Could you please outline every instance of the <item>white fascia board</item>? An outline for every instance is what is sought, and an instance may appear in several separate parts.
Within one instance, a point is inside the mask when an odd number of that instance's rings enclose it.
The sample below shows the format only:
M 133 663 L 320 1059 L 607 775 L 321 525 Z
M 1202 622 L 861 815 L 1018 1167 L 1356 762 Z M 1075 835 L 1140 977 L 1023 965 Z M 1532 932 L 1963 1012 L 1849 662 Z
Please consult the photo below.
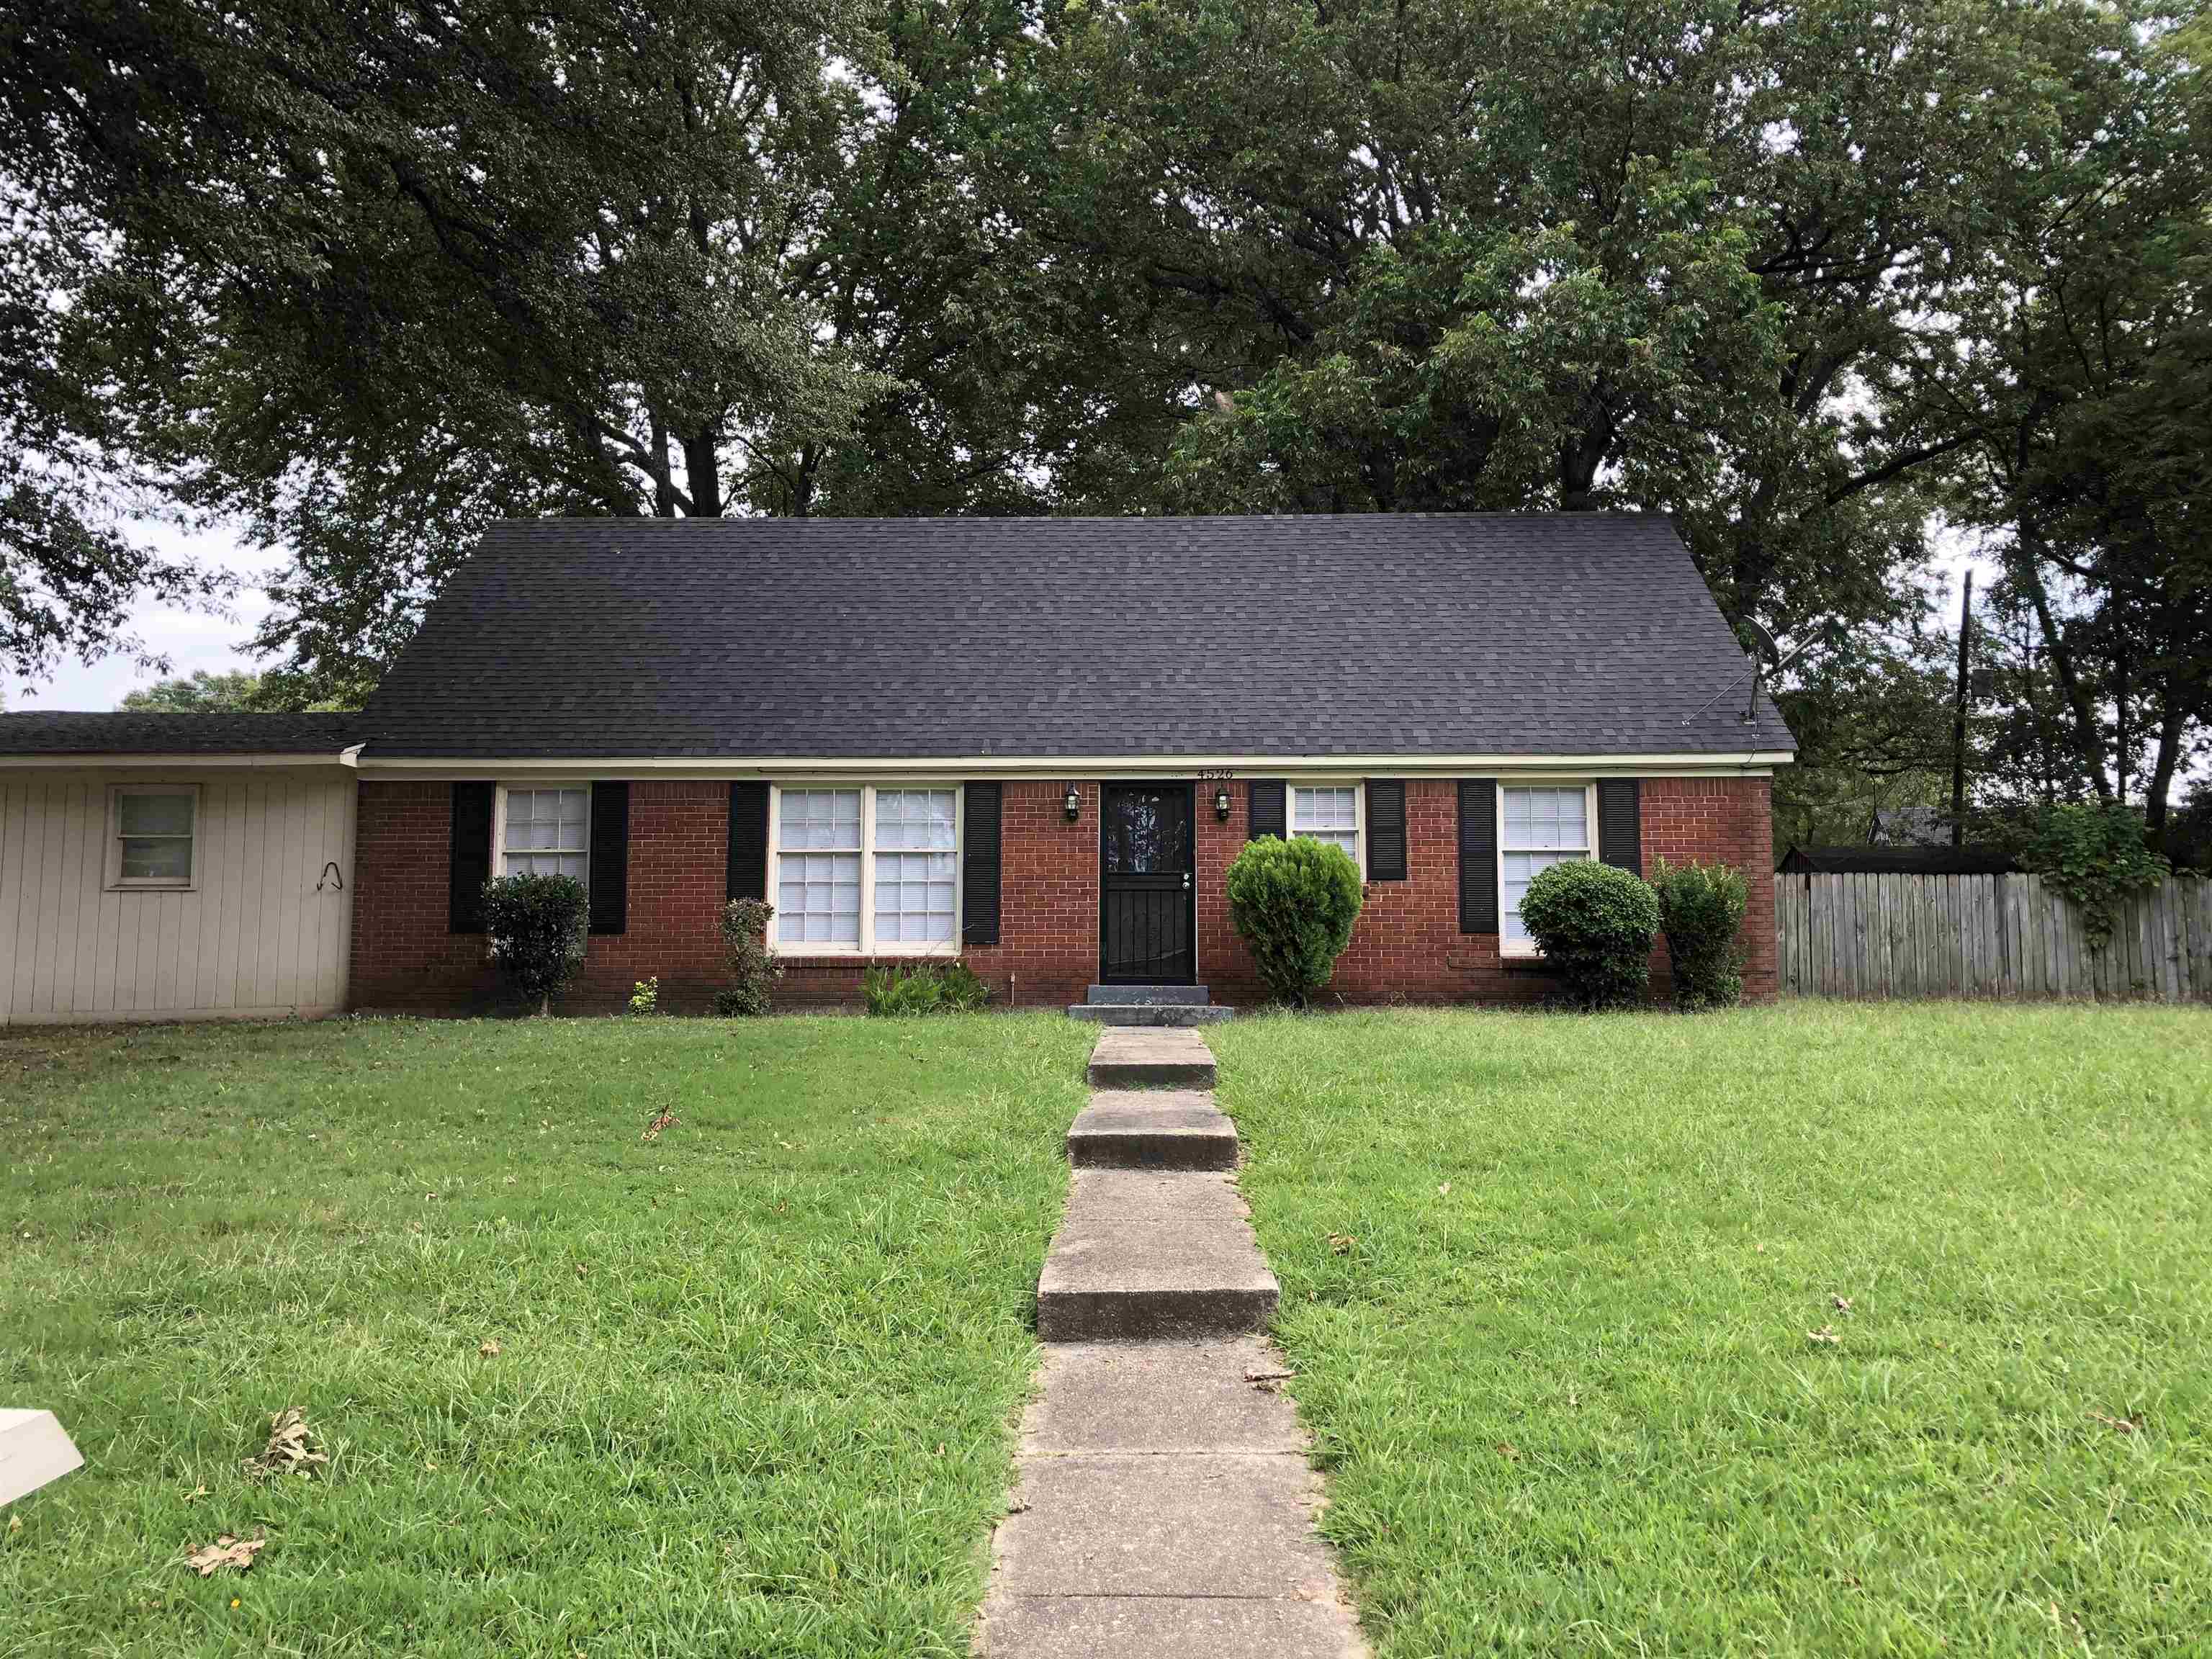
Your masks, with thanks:
M 1715 753 L 1626 755 L 1532 755 L 1126 756 L 866 757 L 736 757 L 639 756 L 441 758 L 368 756 L 358 760 L 359 770 L 367 776 L 434 780 L 465 780 L 544 774 L 586 777 L 769 780 L 805 778 L 931 777 L 987 779 L 1121 777 L 1182 779 L 1198 775 L 1455 776 L 1569 775 L 1580 777 L 1667 775 L 1707 776 L 1764 775 L 1792 760 L 1791 751 L 1777 750 Z
M 359 765 L 359 745 L 343 751 L 274 754 L 229 753 L 141 754 L 137 753 L 58 753 L 0 755 L 0 769 L 125 769 L 163 770 L 336 767 L 352 768 Z

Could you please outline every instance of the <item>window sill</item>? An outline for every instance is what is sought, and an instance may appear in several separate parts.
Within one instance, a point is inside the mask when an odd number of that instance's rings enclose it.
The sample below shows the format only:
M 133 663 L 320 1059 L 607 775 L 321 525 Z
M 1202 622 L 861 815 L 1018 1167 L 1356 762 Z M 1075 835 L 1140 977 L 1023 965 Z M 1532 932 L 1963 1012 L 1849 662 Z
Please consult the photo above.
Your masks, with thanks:
M 115 880 L 106 884 L 105 891 L 122 893 L 171 893 L 198 891 L 198 883 L 194 881 Z
M 960 960 L 964 953 L 963 950 L 936 947 L 925 950 L 897 951 L 878 950 L 869 954 L 855 951 L 770 951 L 771 960 L 781 967 L 819 968 L 829 967 L 862 968 L 880 963 L 902 965 L 933 961 L 949 963 Z

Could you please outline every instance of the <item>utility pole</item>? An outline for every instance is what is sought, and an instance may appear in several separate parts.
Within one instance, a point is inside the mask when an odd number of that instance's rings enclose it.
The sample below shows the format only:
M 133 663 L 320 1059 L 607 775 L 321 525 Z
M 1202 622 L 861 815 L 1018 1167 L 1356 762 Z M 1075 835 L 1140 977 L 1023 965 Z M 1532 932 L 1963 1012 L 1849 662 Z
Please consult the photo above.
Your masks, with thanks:
M 1973 572 L 1970 566 L 1965 570 L 1960 624 L 1957 679 L 1954 704 L 1951 842 L 1955 848 L 1963 846 L 1966 725 L 1969 684 Z

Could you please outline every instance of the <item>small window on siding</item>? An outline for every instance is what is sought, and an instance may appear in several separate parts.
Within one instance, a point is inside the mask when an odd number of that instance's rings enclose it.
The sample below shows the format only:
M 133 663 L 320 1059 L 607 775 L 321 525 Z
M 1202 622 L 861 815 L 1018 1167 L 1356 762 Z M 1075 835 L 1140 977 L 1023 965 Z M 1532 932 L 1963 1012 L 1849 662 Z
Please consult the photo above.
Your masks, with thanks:
M 504 790 L 500 875 L 562 874 L 580 881 L 587 881 L 591 793 L 588 787 L 511 787 Z
M 1501 948 L 1509 954 L 1534 954 L 1536 948 L 1520 917 L 1520 904 L 1535 875 L 1553 864 L 1593 857 L 1592 817 L 1586 784 L 1565 787 L 1500 787 L 1499 828 Z
M 1359 804 L 1362 790 L 1356 785 L 1337 786 L 1292 786 L 1290 790 L 1290 829 L 1292 838 L 1304 837 L 1329 842 L 1340 847 L 1358 865 L 1361 862 L 1359 839 Z
M 197 787 L 125 787 L 114 790 L 112 818 L 113 829 L 112 884 L 124 887 L 186 889 L 193 885 L 196 872 Z

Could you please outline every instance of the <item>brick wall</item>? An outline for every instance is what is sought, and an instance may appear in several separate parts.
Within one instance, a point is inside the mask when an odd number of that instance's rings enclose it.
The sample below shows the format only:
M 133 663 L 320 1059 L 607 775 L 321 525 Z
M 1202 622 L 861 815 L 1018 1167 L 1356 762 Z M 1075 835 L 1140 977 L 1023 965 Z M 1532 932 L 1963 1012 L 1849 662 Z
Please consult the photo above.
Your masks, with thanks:
M 447 933 L 450 785 L 363 781 L 361 794 L 356 878 L 352 1000 L 356 1007 L 463 1011 L 495 1006 L 500 991 L 480 939 Z M 719 781 L 632 783 L 628 931 L 590 939 L 584 974 L 563 1005 L 572 1012 L 619 1008 L 637 978 L 659 975 L 664 1007 L 703 1009 L 723 979 L 717 923 L 725 890 L 727 790 Z M 1407 781 L 1408 880 L 1367 884 L 1362 915 L 1325 999 L 1354 1002 L 1527 1002 L 1547 994 L 1550 978 L 1534 965 L 1501 963 L 1496 938 L 1458 933 L 1456 786 L 1451 779 Z M 1078 822 L 1066 822 L 1060 781 L 1011 781 L 1003 786 L 1001 944 L 967 952 L 967 960 L 999 993 L 1030 1007 L 1079 1001 L 1097 966 L 1099 789 L 1084 783 Z M 1777 990 L 1769 780 L 1647 778 L 1642 785 L 1642 847 L 1647 871 L 1656 857 L 1722 859 L 1752 874 L 1746 993 L 1767 997 Z M 1229 925 L 1224 872 L 1246 838 L 1247 789 L 1235 782 L 1228 822 L 1215 820 L 1212 787 L 1200 785 L 1195 807 L 1199 975 L 1220 1001 L 1249 1005 L 1261 997 L 1249 954 Z M 860 969 L 848 960 L 813 958 L 789 963 L 776 998 L 786 1007 L 853 1006 L 859 999 Z M 1664 947 L 1655 951 L 1655 990 L 1665 986 Z

